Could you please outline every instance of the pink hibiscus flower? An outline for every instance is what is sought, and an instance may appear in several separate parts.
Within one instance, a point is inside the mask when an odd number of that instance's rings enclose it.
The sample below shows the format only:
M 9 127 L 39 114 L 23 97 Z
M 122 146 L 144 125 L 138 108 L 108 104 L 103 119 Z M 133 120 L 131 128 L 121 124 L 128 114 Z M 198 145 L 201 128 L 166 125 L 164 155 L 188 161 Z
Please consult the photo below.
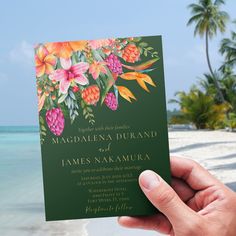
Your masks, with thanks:
M 53 72 L 49 75 L 49 77 L 51 80 L 60 81 L 59 88 L 61 92 L 61 93 L 66 94 L 72 82 L 74 82 L 81 85 L 85 85 L 89 83 L 89 81 L 87 77 L 83 74 L 88 70 L 89 66 L 89 64 L 85 62 L 80 62 L 72 66 L 72 63 L 70 58 L 68 59 L 60 58 L 60 64 L 61 62 L 62 69 L 58 69 Z

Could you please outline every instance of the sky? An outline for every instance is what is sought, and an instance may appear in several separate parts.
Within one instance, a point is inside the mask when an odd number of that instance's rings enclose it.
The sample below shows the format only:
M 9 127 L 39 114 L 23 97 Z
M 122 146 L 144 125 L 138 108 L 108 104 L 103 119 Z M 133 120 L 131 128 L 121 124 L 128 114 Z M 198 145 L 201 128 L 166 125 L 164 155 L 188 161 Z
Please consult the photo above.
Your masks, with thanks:
M 193 36 L 193 26 L 187 28 L 186 24 L 190 16 L 188 5 L 197 0 L 183 0 L 179 1 L 167 0 L 147 0 L 143 1 L 133 0 L 121 0 L 117 1 L 105 0 L 93 0 L 88 1 L 74 0 L 61 1 L 57 0 L 42 0 L 38 1 L 28 0 L 1 1 L 0 27 L 2 32 L 0 38 L 0 125 L 38 125 L 36 85 L 33 50 L 33 45 L 39 42 L 68 41 L 73 40 L 136 36 L 162 35 L 163 42 L 166 91 L 167 101 L 174 97 L 175 92 L 181 90 L 188 91 L 192 84 L 197 82 L 204 72 L 208 72 L 205 56 L 204 40 Z M 213 68 L 217 68 L 222 63 L 223 59 L 218 50 L 220 39 L 229 35 L 233 27 L 230 23 L 227 32 L 223 35 L 219 35 L 210 42 L 210 54 Z M 236 0 L 228 0 L 222 9 L 227 11 L 232 19 L 236 19 Z M 168 109 L 173 109 L 173 105 L 168 105 Z

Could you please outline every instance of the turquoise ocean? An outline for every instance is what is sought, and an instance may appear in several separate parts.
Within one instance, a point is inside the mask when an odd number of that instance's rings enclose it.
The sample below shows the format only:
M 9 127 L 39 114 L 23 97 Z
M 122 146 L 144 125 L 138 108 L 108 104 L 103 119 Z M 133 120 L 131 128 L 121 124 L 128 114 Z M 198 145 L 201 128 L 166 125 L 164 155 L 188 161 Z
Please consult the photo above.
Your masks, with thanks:
M 142 231 L 138 230 L 131 230 L 124 229 L 118 225 L 116 217 L 110 218 L 103 218 L 86 220 L 77 220 L 50 222 L 45 222 L 44 209 L 43 184 L 40 145 L 39 130 L 39 126 L 0 126 L 0 236 L 88 236 L 123 236 L 127 235 L 132 236 L 152 236 L 157 234 L 153 232 Z

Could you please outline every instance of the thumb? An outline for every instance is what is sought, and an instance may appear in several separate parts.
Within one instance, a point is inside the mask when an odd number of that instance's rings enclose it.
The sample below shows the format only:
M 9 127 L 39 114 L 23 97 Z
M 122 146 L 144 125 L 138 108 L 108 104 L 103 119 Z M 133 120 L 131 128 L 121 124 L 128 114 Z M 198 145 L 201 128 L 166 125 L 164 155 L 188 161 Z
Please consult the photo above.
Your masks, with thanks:
M 183 222 L 186 222 L 186 219 L 191 220 L 195 220 L 191 218 L 197 218 L 197 214 L 191 209 L 182 201 L 171 187 L 158 175 L 154 172 L 150 170 L 146 170 L 140 174 L 139 179 L 139 184 L 143 192 L 153 205 L 167 217 L 173 226 L 177 224 L 183 224 Z

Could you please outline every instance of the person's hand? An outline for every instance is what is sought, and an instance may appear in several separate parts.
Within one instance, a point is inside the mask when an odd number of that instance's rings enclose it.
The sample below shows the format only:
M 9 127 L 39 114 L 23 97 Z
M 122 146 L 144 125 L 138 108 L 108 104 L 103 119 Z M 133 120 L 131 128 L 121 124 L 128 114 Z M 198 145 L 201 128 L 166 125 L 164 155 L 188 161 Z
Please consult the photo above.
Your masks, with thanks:
M 161 233 L 173 236 L 236 236 L 236 194 L 214 177 L 206 170 L 194 161 L 181 158 L 171 157 L 172 188 L 158 175 L 154 172 L 149 170 L 143 171 L 139 177 L 139 184 L 142 190 L 151 203 L 161 212 L 153 216 L 137 217 L 133 217 L 123 216 L 118 218 L 118 222 L 123 226 L 131 228 L 140 228 L 144 229 L 155 230 Z

